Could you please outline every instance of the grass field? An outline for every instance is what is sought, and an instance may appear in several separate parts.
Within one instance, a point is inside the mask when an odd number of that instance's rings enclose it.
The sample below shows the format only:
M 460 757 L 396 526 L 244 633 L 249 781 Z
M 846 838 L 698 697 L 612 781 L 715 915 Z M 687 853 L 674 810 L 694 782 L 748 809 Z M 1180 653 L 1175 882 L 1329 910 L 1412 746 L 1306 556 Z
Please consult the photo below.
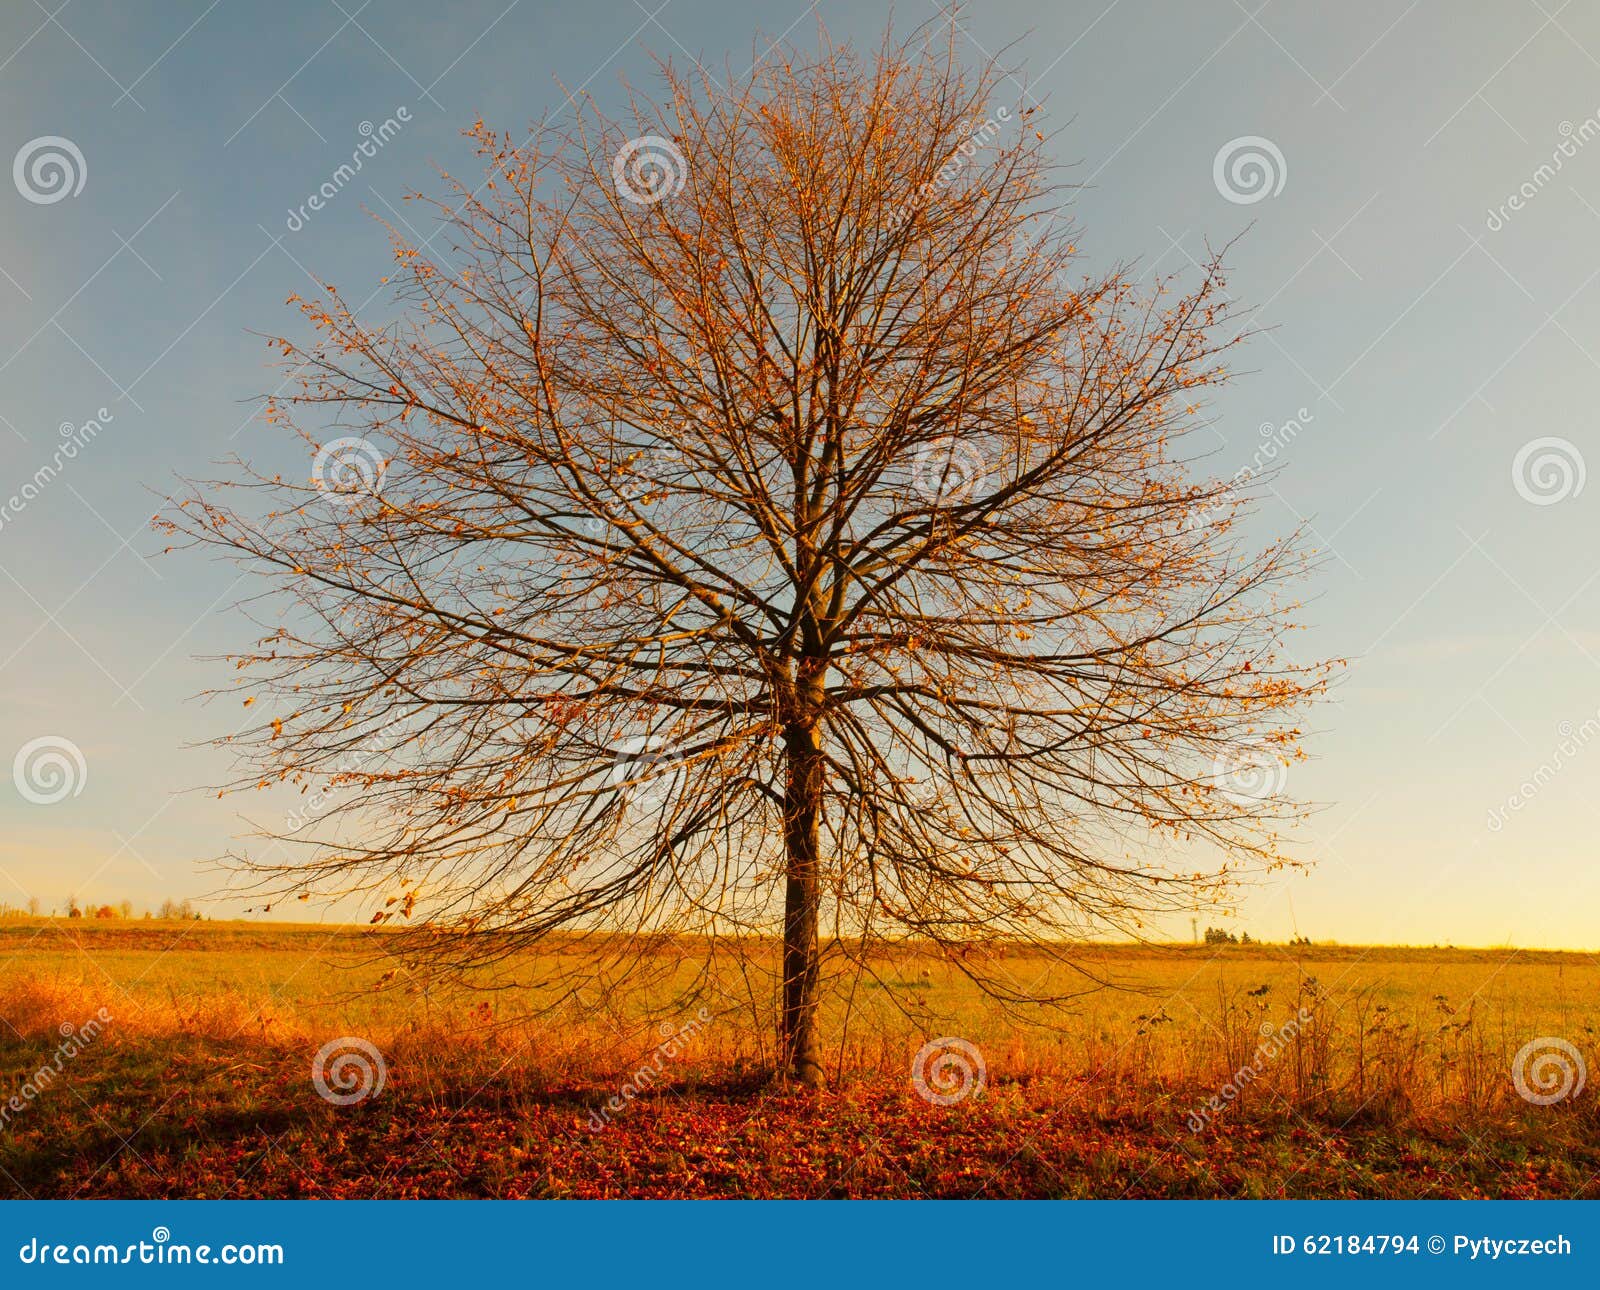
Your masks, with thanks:
M 280 924 L 0 921 L 0 1193 L 16 1196 L 1535 1196 L 1600 1196 L 1600 1112 L 1582 1077 L 1600 1026 L 1600 963 L 1588 955 L 1537 951 L 1274 946 L 1084 946 L 1069 969 L 1021 951 L 997 966 L 1022 984 L 1077 993 L 1053 1026 L 1024 1024 L 980 996 L 961 974 L 911 950 L 874 964 L 876 976 L 833 998 L 826 1023 L 837 1065 L 829 1091 L 812 1095 L 771 1083 L 769 1042 L 748 1011 L 763 995 L 730 969 L 716 967 L 691 999 L 702 965 L 692 944 L 655 951 L 651 983 L 618 1008 L 580 999 L 553 1010 L 535 988 L 483 992 L 422 985 L 395 968 L 381 932 Z M 518 965 L 534 976 L 563 966 L 559 942 Z M 324 1056 L 324 1045 L 352 1037 L 371 1047 Z

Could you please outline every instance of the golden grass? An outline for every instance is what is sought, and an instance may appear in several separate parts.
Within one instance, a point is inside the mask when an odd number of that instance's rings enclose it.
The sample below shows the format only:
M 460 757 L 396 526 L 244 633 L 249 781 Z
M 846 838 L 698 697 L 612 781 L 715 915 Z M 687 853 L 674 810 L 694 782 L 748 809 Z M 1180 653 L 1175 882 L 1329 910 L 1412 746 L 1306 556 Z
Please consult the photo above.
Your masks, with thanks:
M 839 1076 L 905 1074 L 912 1054 L 931 1038 L 956 1035 L 978 1046 L 992 1083 L 1046 1076 L 1081 1080 L 1092 1099 L 1120 1105 L 1156 1096 L 1195 1110 L 1226 1084 L 1236 1085 L 1230 1103 L 1389 1119 L 1474 1116 L 1518 1106 L 1511 1061 L 1532 1040 L 1558 1037 L 1592 1060 L 1600 1017 L 1600 964 L 1588 955 L 1544 951 L 1323 947 L 1091 946 L 1076 950 L 1072 969 L 1021 951 L 1000 964 L 1012 980 L 1045 990 L 1081 990 L 1067 1011 L 1026 1025 L 980 994 L 957 970 L 910 950 L 874 962 L 875 976 L 830 996 L 826 1025 Z M 660 1041 L 657 1019 L 692 1015 L 687 991 L 700 966 L 680 945 L 665 957 L 648 988 L 606 1000 L 593 993 L 550 1010 L 548 993 L 532 987 L 483 993 L 410 979 L 383 953 L 385 937 L 353 928 L 231 923 L 71 923 L 61 920 L 12 920 L 0 925 L 0 1014 L 19 1035 L 36 1040 L 105 1006 L 115 1018 L 109 1037 L 116 1044 L 189 1037 L 303 1053 L 340 1034 L 367 1037 L 423 1086 L 480 1074 L 510 1087 L 605 1081 L 639 1064 Z M 750 1074 L 772 1061 L 761 998 L 726 969 L 712 974 L 708 997 L 716 1016 L 673 1065 L 679 1079 Z M 514 965 L 535 978 L 560 965 L 560 944 Z M 1109 984 L 1085 991 L 1090 976 Z

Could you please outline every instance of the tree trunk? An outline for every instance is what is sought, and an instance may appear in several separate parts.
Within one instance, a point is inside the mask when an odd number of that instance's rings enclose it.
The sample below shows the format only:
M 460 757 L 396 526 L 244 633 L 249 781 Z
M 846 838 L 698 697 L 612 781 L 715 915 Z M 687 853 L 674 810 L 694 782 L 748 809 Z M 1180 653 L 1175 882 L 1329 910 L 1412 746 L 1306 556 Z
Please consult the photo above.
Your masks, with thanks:
M 820 899 L 819 838 L 823 780 L 823 761 L 820 749 L 820 730 L 815 724 L 793 725 L 785 729 L 787 765 L 784 830 L 786 865 L 781 1032 L 783 1060 L 787 1073 L 800 1083 L 814 1087 L 824 1083 L 817 1029 L 817 1011 L 820 967 L 818 938 Z

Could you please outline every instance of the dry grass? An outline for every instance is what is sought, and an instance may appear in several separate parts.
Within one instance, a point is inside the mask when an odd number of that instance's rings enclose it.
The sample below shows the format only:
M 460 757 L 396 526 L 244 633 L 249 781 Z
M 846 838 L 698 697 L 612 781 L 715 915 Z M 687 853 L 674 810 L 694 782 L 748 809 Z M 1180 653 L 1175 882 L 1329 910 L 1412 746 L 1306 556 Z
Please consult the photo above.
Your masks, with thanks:
M 1325 947 L 1087 947 L 1068 970 L 1035 954 L 1019 953 L 1004 964 L 1009 977 L 1045 991 L 1080 992 L 1063 1013 L 1037 1011 L 1028 1025 L 979 994 L 957 970 L 914 952 L 883 959 L 875 978 L 840 987 L 831 997 L 826 1022 L 841 1074 L 900 1072 L 917 1047 L 934 1036 L 957 1035 L 979 1045 L 993 1079 L 1054 1075 L 1092 1077 L 1112 1090 L 1207 1089 L 1266 1055 L 1243 1099 L 1274 1099 L 1329 1110 L 1356 1104 L 1375 1114 L 1489 1108 L 1514 1095 L 1509 1075 L 1512 1056 L 1535 1037 L 1555 1036 L 1591 1053 L 1600 1021 L 1600 963 L 1588 955 L 1543 951 Z M 695 1063 L 710 1069 L 752 1069 L 770 1060 L 763 1026 L 741 985 L 714 978 L 700 996 L 690 996 L 698 965 L 677 953 L 639 997 L 601 1001 L 592 993 L 551 1010 L 548 989 L 477 991 L 414 982 L 381 952 L 386 936 L 347 928 L 202 923 L 81 925 L 48 921 L 0 923 L 0 1013 L 15 1031 L 36 1037 L 105 1005 L 124 1036 L 246 1039 L 295 1048 L 340 1034 L 360 1034 L 385 1049 L 452 1066 L 481 1059 L 558 1080 L 623 1071 L 659 1042 L 658 1017 L 687 1017 L 705 1000 L 720 1020 L 697 1037 Z M 559 954 L 528 957 L 529 976 L 549 975 Z M 1298 1031 L 1262 1054 L 1264 1031 Z
M 1445 1193 L 1567 1194 L 1600 1166 L 1593 1090 L 1544 1108 L 1521 1100 L 1512 1081 L 1512 1058 L 1534 1038 L 1559 1037 L 1590 1061 L 1600 1020 L 1600 965 L 1586 955 L 1502 950 L 1100 946 L 1083 948 L 1072 971 L 1023 953 L 1003 965 L 1015 979 L 1064 989 L 1084 972 L 1113 984 L 1081 994 L 1050 1026 L 1020 1024 L 949 969 L 912 952 L 882 960 L 876 978 L 832 999 L 827 1022 L 839 1066 L 826 1117 L 868 1098 L 874 1124 L 905 1115 L 915 1157 L 967 1116 L 982 1115 L 996 1164 L 1012 1194 L 1119 1194 L 1118 1186 L 1142 1194 L 1343 1194 L 1302 1158 L 1352 1134 L 1402 1162 L 1427 1156 L 1413 1139 L 1483 1144 L 1480 1175 Z M 294 1106 L 293 1137 L 339 1131 L 348 1119 L 331 1118 L 309 1089 L 310 1055 L 334 1036 L 361 1035 L 384 1053 L 396 1123 L 439 1116 L 446 1127 L 488 1109 L 510 1124 L 546 1124 L 541 1142 L 572 1132 L 663 1044 L 656 1017 L 691 1018 L 695 957 L 677 946 L 642 996 L 608 1008 L 572 1001 L 555 1008 L 537 988 L 484 993 L 409 982 L 382 953 L 383 938 L 344 928 L 150 923 L 86 925 L 17 921 L 0 926 L 0 1075 L 15 1089 L 58 1048 L 63 1022 L 80 1026 L 103 1006 L 114 1020 L 63 1072 L 81 1107 L 58 1087 L 13 1119 L 0 1146 L 0 1164 L 22 1191 L 68 1192 L 64 1178 L 94 1194 L 165 1194 L 144 1179 L 95 1171 L 101 1150 L 131 1166 L 117 1143 L 176 1133 L 165 1175 L 178 1194 L 224 1194 L 207 1181 L 193 1181 L 177 1143 L 198 1132 L 227 1161 L 235 1147 L 257 1168 L 250 1146 Z M 774 1095 L 764 1080 L 771 1056 L 732 983 L 714 972 L 706 994 L 717 1014 L 671 1057 L 662 1086 L 734 1116 Z M 1143 1143 L 1117 1179 L 1016 1177 L 1008 1142 L 1070 1123 L 1079 1127 L 1119 1124 L 1108 1143 Z M 928 1116 L 908 1077 L 912 1055 L 928 1040 L 949 1034 L 976 1044 L 988 1072 L 983 1099 Z M 1236 1189 L 1192 1171 L 1265 1134 L 1306 1134 L 1306 1143 L 1240 1171 Z M 520 1194 L 526 1171 L 458 1193 L 453 1173 L 417 1194 Z M 837 1127 L 803 1101 L 790 1109 L 823 1138 Z M 537 976 L 562 957 L 558 947 L 521 965 Z M 131 1121 L 109 1137 L 93 1121 L 126 1111 Z M 1152 1190 L 1143 1179 L 1161 1177 L 1168 1156 L 1183 1169 Z M 691 1172 L 671 1194 L 696 1194 L 703 1177 Z M 884 1177 L 887 1195 L 909 1167 L 900 1161 Z M 609 1175 L 599 1195 L 635 1189 Z M 964 1194 L 961 1174 L 936 1194 Z M 85 1121 L 52 1142 L 65 1118 Z M 495 1130 L 480 1124 L 473 1142 L 492 1141 Z M 1296 1177 L 1326 1190 L 1296 1193 Z M 628 1130 L 655 1123 L 662 1104 Z M 1530 1184 L 1527 1160 L 1547 1170 Z M 1441 1148 L 1442 1170 L 1460 1153 Z M 158 1144 L 140 1157 L 168 1159 Z M 811 1194 L 808 1181 L 782 1194 Z

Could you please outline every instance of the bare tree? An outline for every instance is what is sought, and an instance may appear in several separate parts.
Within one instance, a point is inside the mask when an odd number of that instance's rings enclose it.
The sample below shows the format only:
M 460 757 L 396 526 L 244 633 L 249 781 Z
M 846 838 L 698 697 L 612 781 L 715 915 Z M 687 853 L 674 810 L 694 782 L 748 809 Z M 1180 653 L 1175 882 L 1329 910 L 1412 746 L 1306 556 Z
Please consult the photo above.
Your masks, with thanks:
M 398 313 L 359 319 L 332 286 L 302 305 L 316 338 L 275 342 L 300 385 L 268 408 L 314 455 L 309 483 L 235 464 L 167 512 L 169 529 L 267 576 L 276 595 L 261 643 L 236 659 L 262 722 L 236 739 L 249 768 L 238 787 L 288 783 L 315 794 L 279 835 L 291 858 L 241 857 L 266 886 L 372 895 L 374 919 L 425 922 L 454 962 L 499 958 L 550 932 L 697 933 L 738 945 L 782 934 L 775 1007 L 783 1068 L 806 1084 L 822 1080 L 817 1004 L 825 965 L 864 967 L 873 943 L 907 937 L 938 948 L 1000 999 L 1028 997 L 973 948 L 1131 927 L 1154 910 L 1184 910 L 1231 868 L 1280 862 L 1275 830 L 1293 812 L 1275 770 L 1298 755 L 1295 714 L 1324 676 L 1279 657 L 1288 622 L 1275 592 L 1298 563 L 1291 540 L 1249 549 L 1233 525 L 1249 489 L 1195 477 L 1180 445 L 1237 336 L 1214 263 L 1186 290 L 1116 272 L 1084 277 L 1042 134 L 1001 64 L 965 70 L 950 39 L 925 31 L 875 50 L 776 48 L 744 75 L 662 67 L 662 101 L 637 98 L 622 123 L 581 105 L 576 123 L 515 140 L 478 124 L 481 183 L 448 182 L 437 252 L 393 234 Z

